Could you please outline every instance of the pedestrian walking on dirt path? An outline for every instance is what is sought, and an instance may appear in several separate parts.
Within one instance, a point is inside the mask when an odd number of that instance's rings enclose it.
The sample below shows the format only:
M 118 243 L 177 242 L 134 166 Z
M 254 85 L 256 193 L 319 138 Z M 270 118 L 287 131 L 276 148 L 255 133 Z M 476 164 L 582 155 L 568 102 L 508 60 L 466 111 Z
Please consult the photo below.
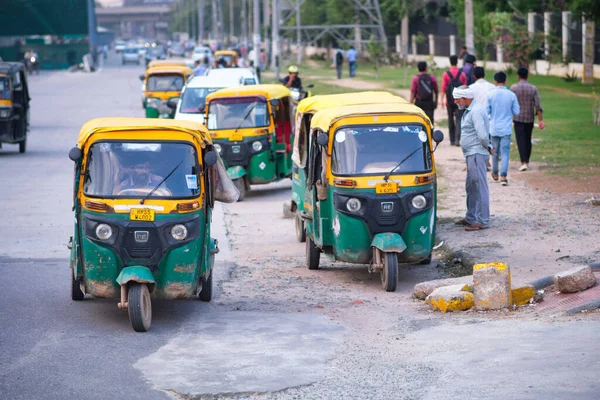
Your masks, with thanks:
M 507 176 L 508 170 L 511 140 L 512 130 L 512 118 L 520 113 L 520 107 L 516 95 L 506 87 L 507 75 L 503 72 L 497 72 L 494 76 L 494 81 L 496 88 L 489 93 L 486 100 L 487 106 L 487 113 L 490 117 L 490 132 L 494 154 L 492 157 L 492 177 L 495 182 L 499 179 L 498 173 L 499 155 L 501 158 L 500 179 L 502 186 L 508 186 L 508 181 Z
M 483 67 L 474 67 L 473 72 L 474 78 L 476 79 L 474 83 L 469 86 L 473 92 L 474 96 L 474 100 L 484 107 L 487 107 L 487 97 L 490 92 L 495 89 L 495 85 L 489 82 L 485 79 L 485 71 Z
M 528 82 L 528 68 L 520 67 L 517 72 L 518 76 L 518 83 L 511 87 L 511 91 L 514 92 L 518 100 L 520 108 L 520 113 L 513 118 L 516 138 L 521 161 L 521 165 L 518 171 L 527 171 L 532 149 L 532 133 L 534 125 L 535 115 L 538 116 L 539 123 L 538 125 L 540 129 L 544 129 L 545 125 L 543 118 L 543 111 L 540 100 L 539 93 L 536 87 Z
M 352 45 L 349 49 L 347 52 L 347 58 L 349 66 L 349 74 L 350 78 L 351 78 L 355 77 L 356 73 L 357 65 L 356 63 L 357 59 L 357 52 Z
M 442 108 L 446 108 L 448 116 L 448 128 L 450 140 L 450 144 L 453 146 L 460 146 L 461 127 L 458 108 L 454 101 L 452 93 L 454 89 L 466 84 L 466 75 L 460 71 L 457 65 L 458 63 L 458 57 L 455 55 L 451 55 L 449 59 L 451 67 L 442 75 L 441 106 Z
M 411 89 L 410 102 L 413 103 L 419 107 L 424 111 L 431 121 L 432 125 L 434 124 L 434 111 L 437 107 L 438 97 L 439 94 L 438 85 L 435 77 L 427 72 L 427 63 L 421 60 L 418 65 L 419 74 L 414 77 L 411 83 Z
M 465 218 L 457 221 L 455 225 L 463 225 L 467 231 L 474 231 L 486 229 L 489 223 L 489 190 L 487 182 L 487 173 L 486 169 L 491 151 L 489 132 L 489 120 L 485 109 L 475 101 L 473 91 L 467 86 L 462 86 L 454 90 L 453 96 L 458 107 L 465 110 L 461 123 L 461 147 L 466 160 L 467 169 L 466 182 L 466 190 L 467 210 Z
M 342 77 L 342 71 L 343 67 L 344 55 L 343 50 L 339 47 L 335 53 L 334 58 L 336 69 L 337 75 L 337 79 L 341 79 Z

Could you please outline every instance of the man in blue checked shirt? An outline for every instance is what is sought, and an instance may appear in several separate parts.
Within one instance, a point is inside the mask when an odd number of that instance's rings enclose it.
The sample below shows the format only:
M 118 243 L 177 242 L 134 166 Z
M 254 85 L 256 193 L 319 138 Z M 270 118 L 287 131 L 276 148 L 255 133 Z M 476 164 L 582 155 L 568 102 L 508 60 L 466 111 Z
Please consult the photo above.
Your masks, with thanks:
M 489 190 L 487 182 L 487 166 L 489 155 L 493 153 L 491 147 L 489 133 L 489 118 L 483 106 L 475 101 L 473 91 L 467 86 L 461 86 L 453 90 L 453 97 L 458 108 L 464 111 L 461 122 L 461 133 L 460 144 L 467 163 L 466 189 L 467 211 L 465 218 L 458 220 L 455 224 L 464 226 L 466 231 L 475 231 L 486 229 L 489 223 Z
M 501 158 L 500 179 L 502 186 L 508 186 L 508 181 L 507 177 L 511 140 L 513 115 L 517 116 L 520 112 L 520 108 L 518 100 L 515 94 L 506 87 L 507 75 L 503 72 L 497 72 L 494 76 L 494 82 L 496 86 L 487 96 L 487 112 L 490 117 L 490 131 L 492 143 L 495 155 L 492 156 L 492 177 L 494 181 L 498 181 L 498 154 Z

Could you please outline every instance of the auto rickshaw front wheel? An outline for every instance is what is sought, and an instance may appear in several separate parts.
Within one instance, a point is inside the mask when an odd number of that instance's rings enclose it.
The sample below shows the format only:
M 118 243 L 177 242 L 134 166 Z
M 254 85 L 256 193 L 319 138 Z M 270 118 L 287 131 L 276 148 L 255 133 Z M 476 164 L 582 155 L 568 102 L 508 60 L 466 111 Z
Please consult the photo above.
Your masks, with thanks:
M 211 269 L 207 278 L 202 283 L 202 287 L 198 295 L 199 300 L 205 302 L 209 302 L 212 300 L 213 286 L 213 273 L 212 266 L 213 262 L 212 259 L 214 259 L 214 254 L 211 258 Z
M 320 252 L 311 238 L 307 236 L 306 241 L 306 263 L 310 271 L 311 270 L 315 270 L 319 268 L 320 258 Z
M 71 296 L 73 301 L 79 301 L 83 300 L 85 295 L 81 289 L 81 278 L 77 279 L 73 276 L 73 273 L 71 273 Z
M 304 222 L 298 213 L 296 211 L 295 218 L 295 225 L 296 237 L 298 241 L 298 242 L 302 243 L 306 241 L 306 233 L 304 225 Z
M 19 142 L 19 153 L 25 153 L 26 151 L 26 139 L 22 140 L 24 141 Z
M 152 309 L 150 293 L 146 284 L 134 283 L 130 283 L 128 290 L 128 312 L 130 321 L 133 328 L 136 332 L 146 332 L 150 327 L 152 319 Z
M 394 292 L 396 291 L 398 276 L 398 259 L 396 253 L 384 253 L 384 264 L 383 269 L 381 272 L 381 280 L 383 289 L 388 292 Z

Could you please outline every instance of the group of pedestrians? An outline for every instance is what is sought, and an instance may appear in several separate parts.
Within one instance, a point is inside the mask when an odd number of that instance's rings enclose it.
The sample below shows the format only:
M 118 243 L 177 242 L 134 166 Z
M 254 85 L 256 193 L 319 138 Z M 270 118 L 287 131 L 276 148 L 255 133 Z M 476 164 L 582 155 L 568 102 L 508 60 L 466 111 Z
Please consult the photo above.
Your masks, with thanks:
M 499 181 L 504 186 L 508 186 L 508 170 L 512 131 L 514 127 L 521 162 L 520 171 L 527 171 L 531 153 L 531 141 L 535 118 L 537 114 L 540 129 L 544 129 L 543 112 L 537 88 L 528 82 L 528 70 L 522 66 L 517 72 L 519 82 L 507 88 L 507 74 L 499 71 L 493 75 L 494 84 L 487 81 L 484 68 L 476 65 L 476 58 L 468 53 L 463 56 L 463 68 L 458 69 L 458 56 L 450 56 L 450 67 L 442 77 L 441 96 L 435 77 L 427 72 L 427 65 L 424 61 L 418 64 L 419 74 L 412 79 L 410 100 L 422 109 L 434 123 L 433 114 L 438 105 L 438 96 L 442 107 L 447 110 L 450 141 L 451 146 L 461 146 L 467 165 L 466 189 L 467 201 L 466 217 L 456 222 L 457 225 L 463 225 L 468 232 L 487 228 L 489 223 L 489 191 L 487 181 L 487 172 L 490 168 L 488 156 L 492 156 L 491 169 L 493 181 Z
M 349 73 L 350 78 L 355 77 L 356 73 L 357 63 L 356 65 L 357 57 L 357 52 L 353 46 L 351 46 L 346 53 L 340 48 L 337 49 L 334 55 L 334 62 L 336 69 L 337 75 L 337 79 L 341 79 L 342 75 L 344 60 L 346 59 L 348 63 Z

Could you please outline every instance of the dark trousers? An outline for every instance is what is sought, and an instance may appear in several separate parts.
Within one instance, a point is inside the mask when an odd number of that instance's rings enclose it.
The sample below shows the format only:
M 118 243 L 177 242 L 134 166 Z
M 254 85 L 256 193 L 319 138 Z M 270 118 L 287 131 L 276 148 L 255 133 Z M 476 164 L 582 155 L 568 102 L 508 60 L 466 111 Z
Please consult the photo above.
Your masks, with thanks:
M 520 159 L 522 163 L 529 163 L 530 158 L 532 149 L 531 138 L 532 140 L 532 132 L 534 124 L 532 123 L 525 123 L 514 121 L 515 134 L 519 153 L 520 155 Z
M 342 73 L 343 65 L 339 64 L 340 65 L 336 65 L 337 79 L 341 79 L 342 75 Z
M 432 125 L 434 125 L 434 116 L 435 104 L 432 102 L 421 102 L 417 99 L 415 102 L 415 105 L 422 109 L 429 118 L 431 121 Z
M 447 105 L 448 122 L 448 126 L 450 141 L 451 145 L 457 145 L 460 143 L 461 131 L 461 120 L 463 112 L 461 109 L 460 111 L 455 103 L 451 105 Z

